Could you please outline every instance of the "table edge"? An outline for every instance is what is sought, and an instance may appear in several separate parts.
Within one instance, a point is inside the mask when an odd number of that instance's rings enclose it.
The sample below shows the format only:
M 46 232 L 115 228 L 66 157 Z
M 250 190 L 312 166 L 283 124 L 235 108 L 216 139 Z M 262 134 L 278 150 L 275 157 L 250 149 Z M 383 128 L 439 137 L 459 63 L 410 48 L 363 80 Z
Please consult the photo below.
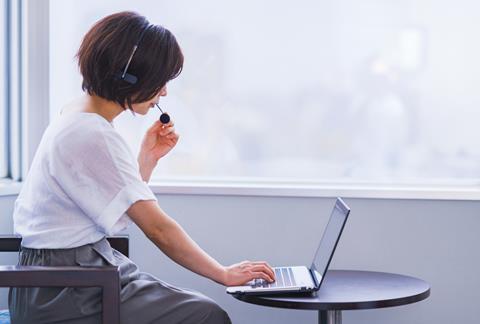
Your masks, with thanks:
M 427 285 L 427 289 L 415 295 L 399 298 L 376 301 L 347 302 L 343 303 L 336 302 L 319 304 L 311 303 L 299 303 L 288 301 L 282 301 L 260 298 L 253 300 L 250 299 L 257 296 L 246 295 L 231 295 L 235 298 L 243 302 L 255 305 L 266 306 L 275 308 L 279 308 L 303 310 L 348 310 L 371 309 L 394 307 L 406 305 L 422 301 L 428 298 L 431 293 L 431 288 L 428 283 L 421 279 L 402 274 L 402 276 L 413 278 L 422 281 Z M 330 271 L 363 271 L 361 270 L 344 270 L 336 269 Z M 378 272 L 382 274 L 387 272 Z M 366 271 L 369 272 L 377 272 L 375 271 Z M 258 296 L 259 297 L 265 297 L 263 296 Z

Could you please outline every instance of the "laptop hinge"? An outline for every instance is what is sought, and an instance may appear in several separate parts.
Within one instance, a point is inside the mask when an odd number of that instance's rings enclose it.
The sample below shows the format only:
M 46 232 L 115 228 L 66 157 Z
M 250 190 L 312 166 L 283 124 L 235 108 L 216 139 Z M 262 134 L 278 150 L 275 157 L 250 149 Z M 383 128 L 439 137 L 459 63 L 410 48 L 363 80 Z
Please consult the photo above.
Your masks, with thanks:
M 313 271 L 315 271 L 311 269 L 313 268 L 308 268 L 310 274 L 315 286 L 315 288 L 318 288 L 320 284 L 321 283 L 317 282 L 316 276 L 315 276 Z

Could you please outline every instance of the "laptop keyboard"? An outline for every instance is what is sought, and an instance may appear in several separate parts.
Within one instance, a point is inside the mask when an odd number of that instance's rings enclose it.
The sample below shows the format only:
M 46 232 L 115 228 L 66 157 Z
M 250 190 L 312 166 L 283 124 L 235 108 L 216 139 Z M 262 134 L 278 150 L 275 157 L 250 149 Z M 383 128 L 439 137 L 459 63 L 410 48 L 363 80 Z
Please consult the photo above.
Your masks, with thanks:
M 285 287 L 296 286 L 296 282 L 293 273 L 292 269 L 289 267 L 284 267 L 280 268 L 274 268 L 276 281 L 272 283 L 268 283 L 268 282 L 262 279 L 255 279 L 250 287 L 255 288 L 260 288 Z

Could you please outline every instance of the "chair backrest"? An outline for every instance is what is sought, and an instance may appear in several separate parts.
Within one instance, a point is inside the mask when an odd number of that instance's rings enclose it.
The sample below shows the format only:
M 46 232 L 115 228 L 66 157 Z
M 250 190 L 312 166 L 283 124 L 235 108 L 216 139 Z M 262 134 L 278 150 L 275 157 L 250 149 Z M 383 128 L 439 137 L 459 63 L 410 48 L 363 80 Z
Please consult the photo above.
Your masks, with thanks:
M 118 267 L 54 267 L 32 266 L 0 266 L 0 287 L 91 287 L 102 287 L 102 323 L 118 323 L 120 314 L 120 280 Z M 12 235 L 4 235 L 0 237 L 0 252 L 19 252 L 21 245 L 21 237 Z M 120 236 L 106 237 L 112 247 L 128 257 L 129 253 L 129 239 L 128 235 Z M 0 311 L 4 318 L 8 318 L 9 316 L 7 311 Z
M 0 235 L 0 252 L 17 252 L 20 250 L 21 242 L 21 237 L 13 235 Z M 129 258 L 129 235 L 122 235 L 120 236 L 116 236 L 106 237 L 112 247 L 120 252 Z

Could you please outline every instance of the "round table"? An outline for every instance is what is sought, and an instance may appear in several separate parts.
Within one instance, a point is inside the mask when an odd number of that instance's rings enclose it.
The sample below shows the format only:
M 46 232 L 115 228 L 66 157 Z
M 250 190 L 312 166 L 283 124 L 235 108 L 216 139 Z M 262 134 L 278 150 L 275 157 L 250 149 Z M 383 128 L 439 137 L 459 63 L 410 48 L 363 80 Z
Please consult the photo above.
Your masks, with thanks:
M 398 306 L 417 302 L 426 299 L 430 294 L 430 285 L 424 281 L 416 278 L 397 274 L 379 272 L 344 270 L 330 270 L 327 274 L 319 291 L 309 295 L 288 295 L 266 296 L 240 295 L 232 295 L 237 299 L 249 303 L 266 306 L 283 308 L 315 310 L 319 311 L 318 324 L 342 324 L 341 310 L 369 309 Z

